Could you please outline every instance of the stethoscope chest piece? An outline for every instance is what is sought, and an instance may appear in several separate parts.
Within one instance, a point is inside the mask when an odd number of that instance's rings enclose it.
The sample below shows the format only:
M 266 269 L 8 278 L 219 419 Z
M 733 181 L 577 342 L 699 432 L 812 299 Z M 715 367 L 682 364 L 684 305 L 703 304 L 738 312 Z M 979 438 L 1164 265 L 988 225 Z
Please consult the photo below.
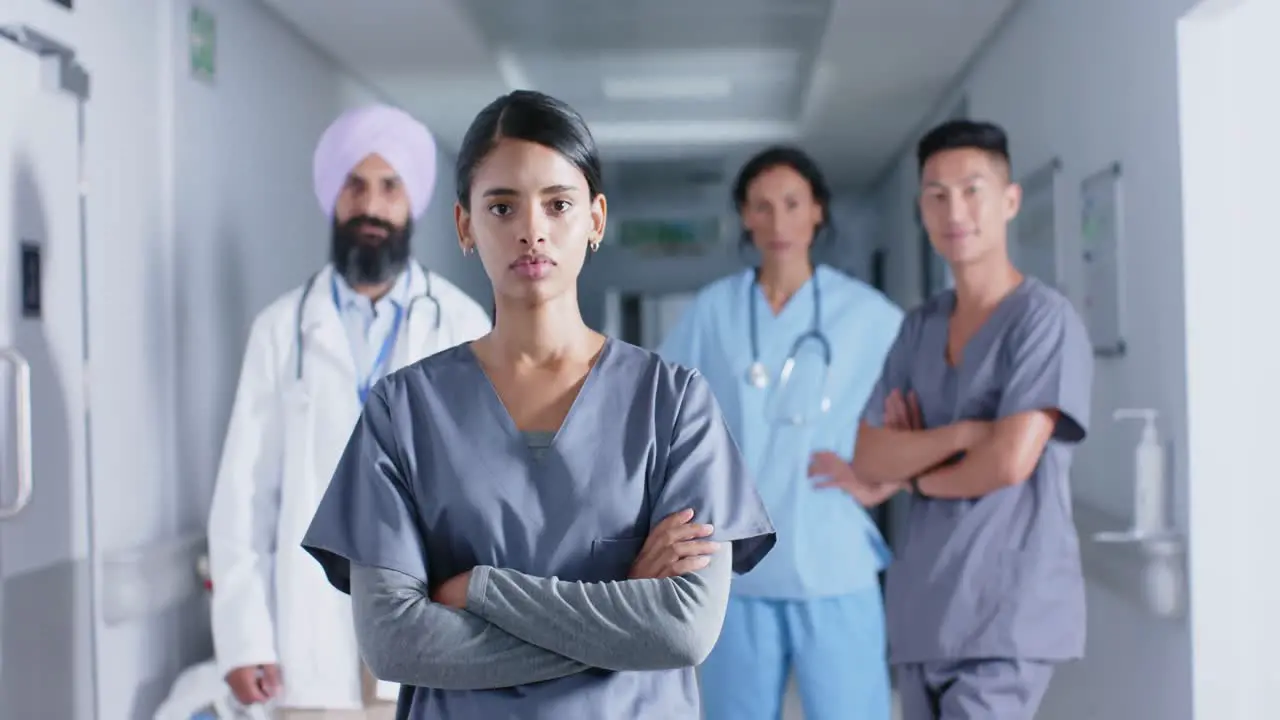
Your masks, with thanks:
M 756 361 L 751 364 L 748 370 L 747 377 L 749 383 L 756 388 L 763 389 L 767 387 L 769 383 L 768 373 L 762 362 Z

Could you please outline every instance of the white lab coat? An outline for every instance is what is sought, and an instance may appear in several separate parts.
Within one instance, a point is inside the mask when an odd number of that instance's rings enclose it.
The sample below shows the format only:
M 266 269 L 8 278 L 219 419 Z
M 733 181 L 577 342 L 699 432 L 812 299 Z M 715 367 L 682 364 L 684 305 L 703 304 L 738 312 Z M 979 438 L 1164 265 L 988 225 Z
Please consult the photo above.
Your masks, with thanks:
M 279 708 L 356 709 L 362 707 L 360 668 L 349 598 L 329 585 L 318 563 L 299 546 L 359 416 L 356 370 L 346 332 L 331 297 L 331 266 L 320 271 L 300 311 L 304 365 L 301 379 L 297 379 L 299 311 L 303 288 L 298 288 L 278 299 L 258 315 L 252 326 L 216 482 L 208 528 L 213 640 L 220 674 L 236 667 L 275 663 L 280 666 L 284 686 Z M 435 332 L 435 304 L 423 299 L 414 304 L 393 349 L 392 369 L 488 333 L 492 323 L 481 306 L 445 279 L 430 273 L 428 285 L 441 310 L 440 330 Z M 416 264 L 411 265 L 410 299 L 425 293 L 429 275 Z M 380 698 L 395 688 L 379 687 Z

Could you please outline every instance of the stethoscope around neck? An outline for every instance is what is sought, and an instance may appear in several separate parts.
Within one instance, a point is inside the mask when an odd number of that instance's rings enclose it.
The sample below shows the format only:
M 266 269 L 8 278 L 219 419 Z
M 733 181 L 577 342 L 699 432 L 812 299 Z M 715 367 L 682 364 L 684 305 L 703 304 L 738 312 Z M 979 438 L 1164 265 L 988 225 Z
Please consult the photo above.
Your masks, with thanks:
M 829 340 L 821 330 L 821 291 L 816 267 L 811 279 L 813 302 L 813 308 L 810 328 L 799 336 L 793 343 L 782 365 L 774 393 L 778 393 L 789 385 L 796 366 L 796 358 L 806 343 L 817 343 L 823 364 L 820 382 L 822 393 L 818 410 L 823 414 L 830 409 L 830 400 L 826 393 L 827 381 L 832 361 L 832 348 Z M 762 390 L 769 387 L 771 378 L 760 357 L 758 318 L 756 291 L 758 276 L 758 271 L 748 286 L 749 330 L 752 360 L 748 370 L 746 380 L 751 386 Z M 803 424 L 803 417 L 783 415 L 776 419 L 785 424 Z
M 408 328 L 418 301 L 426 301 L 432 303 L 435 312 L 433 330 L 438 332 L 442 324 L 442 310 L 439 302 L 432 293 L 430 276 L 423 268 L 422 272 L 425 282 L 425 289 L 408 300 L 387 338 L 377 360 L 374 364 L 374 373 L 385 362 L 392 351 L 402 327 Z M 296 308 L 295 338 L 297 353 L 295 371 L 295 379 L 301 381 L 304 376 L 305 336 L 303 329 L 303 317 L 305 306 L 321 272 L 316 272 L 309 277 L 305 284 Z M 367 382 L 356 388 L 362 402 L 368 391 Z

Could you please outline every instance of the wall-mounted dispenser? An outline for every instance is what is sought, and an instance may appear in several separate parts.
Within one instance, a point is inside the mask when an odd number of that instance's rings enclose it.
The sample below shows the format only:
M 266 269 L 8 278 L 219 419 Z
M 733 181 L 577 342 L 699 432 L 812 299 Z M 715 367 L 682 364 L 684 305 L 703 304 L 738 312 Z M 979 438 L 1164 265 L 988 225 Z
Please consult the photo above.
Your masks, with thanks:
M 1181 614 L 1185 592 L 1185 546 L 1181 535 L 1170 522 L 1169 505 L 1169 479 L 1166 470 L 1166 449 L 1160 437 L 1157 425 L 1158 413 L 1152 409 L 1119 409 L 1114 414 L 1115 420 L 1137 419 L 1145 423 L 1134 451 L 1132 478 L 1134 509 L 1130 529 L 1098 533 L 1093 537 L 1096 542 L 1120 545 L 1114 550 L 1132 558 L 1139 564 L 1145 601 L 1151 611 L 1160 616 L 1171 617 Z
M 1156 423 L 1158 412 L 1151 409 L 1119 409 L 1114 414 L 1115 420 L 1134 419 L 1143 421 L 1142 433 L 1134 452 L 1133 479 L 1134 508 L 1133 515 L 1133 529 L 1136 534 L 1147 536 L 1161 534 L 1169 531 L 1167 479 L 1165 468 L 1165 449 L 1160 439 Z

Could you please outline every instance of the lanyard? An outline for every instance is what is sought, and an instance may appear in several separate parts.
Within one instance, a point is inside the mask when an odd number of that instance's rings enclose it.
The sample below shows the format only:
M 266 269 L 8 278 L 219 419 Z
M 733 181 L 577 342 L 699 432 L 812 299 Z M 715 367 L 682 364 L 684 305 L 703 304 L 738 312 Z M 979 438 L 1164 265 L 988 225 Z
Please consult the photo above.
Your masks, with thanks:
M 386 364 L 397 339 L 404 313 L 402 306 L 398 304 L 394 304 L 395 311 L 392 326 L 383 342 L 380 350 L 372 365 L 368 374 L 363 380 L 358 382 L 356 389 L 361 408 L 366 404 L 369 392 L 382 367 Z M 340 301 L 336 277 L 331 284 L 331 290 L 334 304 L 340 315 L 342 314 L 342 306 Z

